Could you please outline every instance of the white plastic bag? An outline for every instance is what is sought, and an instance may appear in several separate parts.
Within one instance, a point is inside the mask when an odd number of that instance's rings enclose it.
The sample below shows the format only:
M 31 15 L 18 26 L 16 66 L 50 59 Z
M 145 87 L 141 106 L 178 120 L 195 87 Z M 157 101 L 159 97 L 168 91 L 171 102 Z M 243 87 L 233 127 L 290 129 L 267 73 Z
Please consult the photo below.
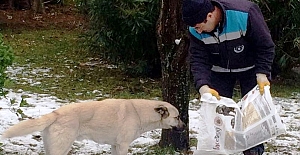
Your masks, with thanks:
M 201 98 L 201 103 L 200 114 L 201 118 L 199 121 L 199 129 L 197 150 L 194 151 L 194 155 L 226 154 L 230 154 L 240 152 L 262 143 L 285 132 L 286 131 L 285 126 L 282 122 L 280 117 L 276 110 L 275 105 L 273 104 L 271 95 L 269 90 L 269 86 L 266 86 L 264 95 L 260 95 L 257 85 L 256 87 L 249 92 L 242 99 L 238 104 L 229 98 L 223 97 L 219 100 L 210 94 L 204 94 Z

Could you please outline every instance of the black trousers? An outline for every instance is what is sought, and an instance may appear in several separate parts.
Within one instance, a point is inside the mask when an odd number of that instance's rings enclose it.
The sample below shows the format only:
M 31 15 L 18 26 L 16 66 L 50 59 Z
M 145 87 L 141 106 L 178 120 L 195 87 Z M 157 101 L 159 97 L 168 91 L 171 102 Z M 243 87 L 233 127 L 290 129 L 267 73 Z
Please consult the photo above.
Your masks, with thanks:
M 233 91 L 236 83 L 238 80 L 241 90 L 241 94 L 242 98 L 245 95 L 253 88 L 257 85 L 256 76 L 254 69 L 250 69 L 250 70 L 242 72 L 212 72 L 210 78 L 210 80 L 212 85 L 210 87 L 216 90 L 220 95 L 225 97 L 232 98 L 233 94 Z M 264 146 L 265 145 L 261 144 L 259 145 L 254 147 L 247 150 L 243 152 L 245 155 L 262 155 L 264 151 Z

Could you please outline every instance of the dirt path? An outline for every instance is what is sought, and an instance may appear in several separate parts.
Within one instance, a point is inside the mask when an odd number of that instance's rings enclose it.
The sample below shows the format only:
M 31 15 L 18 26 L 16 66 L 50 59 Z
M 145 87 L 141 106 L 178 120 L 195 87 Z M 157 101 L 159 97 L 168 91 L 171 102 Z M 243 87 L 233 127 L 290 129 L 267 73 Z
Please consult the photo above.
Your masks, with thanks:
M 67 29 L 71 30 L 75 28 L 85 28 L 86 24 L 86 21 L 84 16 L 80 14 L 76 8 L 71 6 L 59 7 L 55 5 L 50 5 L 46 6 L 46 13 L 44 14 L 34 14 L 32 11 L 28 10 L 0 10 L 0 29 L 2 30 L 9 29 L 13 30 L 32 29 L 45 29 L 50 28 L 63 29 Z

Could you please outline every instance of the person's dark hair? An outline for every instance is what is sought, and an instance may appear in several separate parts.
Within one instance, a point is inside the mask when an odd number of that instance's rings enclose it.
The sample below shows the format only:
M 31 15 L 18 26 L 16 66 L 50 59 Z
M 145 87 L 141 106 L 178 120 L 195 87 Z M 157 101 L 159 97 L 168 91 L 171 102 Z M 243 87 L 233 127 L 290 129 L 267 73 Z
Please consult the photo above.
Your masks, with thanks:
M 199 23 L 203 22 L 206 18 L 208 13 L 213 11 L 214 9 L 214 7 L 211 1 L 212 0 L 184 0 L 183 3 L 182 8 L 182 12 L 183 20 L 186 24 L 190 26 L 194 26 Z

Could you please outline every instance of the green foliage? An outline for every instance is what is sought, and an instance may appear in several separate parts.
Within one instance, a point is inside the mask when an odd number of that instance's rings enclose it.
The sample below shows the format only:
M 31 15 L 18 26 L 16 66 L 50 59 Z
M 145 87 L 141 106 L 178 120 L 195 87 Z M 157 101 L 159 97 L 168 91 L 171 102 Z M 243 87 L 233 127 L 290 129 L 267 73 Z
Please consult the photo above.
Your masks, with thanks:
M 142 74 L 146 73 L 154 68 L 154 64 L 160 64 L 156 41 L 156 23 L 158 16 L 158 0 L 102 0 L 100 1 L 93 1 L 89 13 L 91 20 L 90 40 L 88 41 L 88 45 L 91 51 L 99 51 L 103 57 L 120 66 L 133 73 Z
M 91 6 L 91 3 L 94 1 L 90 0 L 74 0 L 75 5 L 79 8 L 80 12 L 84 13 L 82 14 L 87 14 L 87 13 Z
M 20 103 L 20 107 L 29 107 L 29 105 L 27 101 L 22 97 L 22 99 Z
M 148 152 L 142 154 L 147 155 L 154 155 L 152 154 L 159 155 L 174 155 L 176 153 L 175 148 L 171 147 L 172 146 L 168 147 L 162 147 L 164 148 L 157 146 L 159 145 L 154 145 L 150 147 L 148 151 Z
M 2 34 L 0 34 L 0 92 L 2 96 L 3 94 L 3 87 L 5 82 L 7 78 L 6 74 L 5 72 L 8 66 L 12 64 L 13 60 L 13 57 L 12 48 L 4 43 Z
M 21 33 L 18 31 L 5 31 L 5 42 L 9 42 L 14 51 L 15 56 L 13 70 L 21 70 L 10 75 L 11 78 L 5 82 L 5 88 L 16 92 L 21 89 L 27 92 L 32 92 L 40 94 L 49 94 L 58 97 L 63 102 L 67 100 L 70 102 L 74 102 L 78 100 L 83 100 L 108 98 L 146 98 L 151 99 L 155 97 L 161 98 L 161 85 L 159 80 L 155 80 L 148 78 L 134 77 L 130 77 L 118 68 L 97 57 L 101 57 L 96 53 L 92 53 L 81 47 L 79 43 L 83 41 L 80 30 L 76 29 L 71 31 L 61 30 L 52 30 L 26 30 Z M 18 101 L 12 100 L 13 104 Z
M 22 107 L 30 107 L 30 106 L 26 100 L 25 100 L 23 96 L 22 95 L 22 99 L 18 108 L 8 108 L 17 115 L 17 118 L 18 116 L 20 120 L 24 120 L 26 118 L 32 118 L 30 117 L 29 117 L 25 114 L 24 113 L 22 109 L 19 108 Z M 14 98 L 12 99 L 10 99 L 10 101 L 11 105 L 16 104 L 16 99 Z
M 254 0 L 261 8 L 271 32 L 271 34 L 276 45 L 276 56 L 275 61 L 281 66 L 282 70 L 286 72 L 290 71 L 292 67 L 299 63 L 300 63 L 300 10 L 300 0 L 287 0 L 283 1 L 273 0 Z

